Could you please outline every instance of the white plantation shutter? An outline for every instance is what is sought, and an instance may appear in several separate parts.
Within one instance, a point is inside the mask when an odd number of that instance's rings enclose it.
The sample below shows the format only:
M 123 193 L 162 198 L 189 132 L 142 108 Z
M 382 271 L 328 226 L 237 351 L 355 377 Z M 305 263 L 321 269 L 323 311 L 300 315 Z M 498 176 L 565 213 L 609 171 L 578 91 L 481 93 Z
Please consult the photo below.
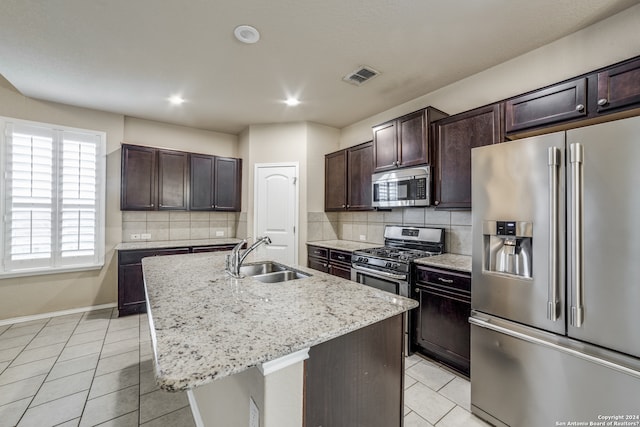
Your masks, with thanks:
M 2 273 L 6 275 L 24 272 L 49 272 L 79 268 L 100 267 L 104 261 L 104 134 L 88 131 L 72 130 L 20 121 L 12 123 L 7 120 L 0 120 L 5 130 L 3 159 L 4 181 L 2 207 L 5 220 Z

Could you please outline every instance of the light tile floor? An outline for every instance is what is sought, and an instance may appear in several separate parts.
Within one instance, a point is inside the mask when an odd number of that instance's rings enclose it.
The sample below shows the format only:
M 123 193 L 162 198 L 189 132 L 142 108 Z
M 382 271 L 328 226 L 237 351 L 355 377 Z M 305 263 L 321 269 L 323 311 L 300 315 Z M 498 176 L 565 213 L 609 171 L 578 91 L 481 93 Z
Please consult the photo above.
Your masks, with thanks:
M 0 326 L 0 426 L 46 426 L 195 427 L 185 393 L 166 393 L 156 386 L 153 374 L 151 345 L 147 315 L 137 315 L 118 318 L 116 309 L 103 310 Z M 442 368 L 435 363 L 414 355 L 406 359 L 405 396 L 405 427 L 426 427 L 483 426 L 487 425 L 469 413 L 470 388 L 469 382 Z

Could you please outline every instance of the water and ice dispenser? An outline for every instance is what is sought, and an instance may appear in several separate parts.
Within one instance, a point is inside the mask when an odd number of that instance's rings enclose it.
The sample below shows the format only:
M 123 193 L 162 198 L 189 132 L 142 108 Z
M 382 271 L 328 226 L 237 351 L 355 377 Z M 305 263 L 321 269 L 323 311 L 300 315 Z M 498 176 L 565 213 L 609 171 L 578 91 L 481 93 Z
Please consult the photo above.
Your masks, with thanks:
M 527 278 L 531 278 L 532 274 L 532 246 L 533 224 L 530 222 L 512 221 L 483 221 L 484 270 L 486 271 L 507 274 Z

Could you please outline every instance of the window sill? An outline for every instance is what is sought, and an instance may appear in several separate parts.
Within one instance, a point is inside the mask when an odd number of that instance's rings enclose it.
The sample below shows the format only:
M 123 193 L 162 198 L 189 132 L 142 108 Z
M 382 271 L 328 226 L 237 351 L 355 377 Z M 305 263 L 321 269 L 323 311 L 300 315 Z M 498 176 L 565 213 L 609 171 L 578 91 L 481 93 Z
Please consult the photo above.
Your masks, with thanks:
M 32 269 L 18 270 L 7 272 L 0 272 L 0 279 L 6 279 L 20 277 L 35 276 L 56 274 L 65 273 L 70 273 L 94 270 L 99 270 L 103 268 L 104 262 L 99 264 L 80 266 L 68 266 L 56 268 L 46 268 Z

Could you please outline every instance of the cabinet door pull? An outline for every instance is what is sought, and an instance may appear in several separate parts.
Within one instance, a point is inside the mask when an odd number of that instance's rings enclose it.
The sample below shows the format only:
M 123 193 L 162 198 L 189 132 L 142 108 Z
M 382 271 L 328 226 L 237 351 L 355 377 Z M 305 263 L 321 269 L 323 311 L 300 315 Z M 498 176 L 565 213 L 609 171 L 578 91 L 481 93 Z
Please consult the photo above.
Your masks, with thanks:
M 350 205 L 348 204 L 345 206 L 348 208 L 350 208 Z
M 346 260 L 345 259 L 345 257 L 341 255 L 338 255 L 337 258 L 338 259 L 342 261 Z
M 598 103 L 599 106 L 603 106 L 607 104 L 608 103 L 608 99 L 604 98 L 600 98 L 602 99 L 599 99 L 597 103 Z
M 453 283 L 453 279 L 447 279 L 440 277 L 438 277 L 438 280 L 444 283 L 449 283 L 449 284 Z
M 585 107 L 584 106 L 583 104 L 578 104 L 575 109 L 577 110 L 575 111 L 583 111 Z

